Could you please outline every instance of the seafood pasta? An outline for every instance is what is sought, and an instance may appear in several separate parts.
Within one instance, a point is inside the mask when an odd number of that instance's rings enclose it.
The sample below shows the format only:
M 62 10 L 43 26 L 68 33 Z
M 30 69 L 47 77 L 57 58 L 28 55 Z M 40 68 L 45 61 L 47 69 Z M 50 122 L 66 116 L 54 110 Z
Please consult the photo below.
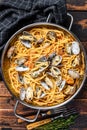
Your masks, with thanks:
M 39 106 L 53 106 L 61 103 L 68 99 L 76 92 L 80 85 L 82 81 L 84 73 L 85 66 L 84 59 L 84 55 L 80 47 L 78 42 L 69 34 L 60 30 L 43 27 L 37 27 L 35 28 L 30 29 L 32 30 L 23 31 L 22 34 L 18 35 L 17 40 L 13 42 L 12 43 L 7 52 L 4 64 L 5 68 L 5 76 L 8 80 L 10 86 L 15 93 L 17 95 L 21 98 L 19 99 L 26 101 L 27 103 Z

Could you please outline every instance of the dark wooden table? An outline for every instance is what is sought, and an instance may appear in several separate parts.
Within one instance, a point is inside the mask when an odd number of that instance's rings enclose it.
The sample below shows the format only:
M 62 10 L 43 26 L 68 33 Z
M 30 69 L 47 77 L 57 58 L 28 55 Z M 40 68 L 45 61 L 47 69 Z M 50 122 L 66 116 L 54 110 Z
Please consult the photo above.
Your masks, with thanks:
M 21 124 L 19 124 L 17 123 L 17 119 L 14 114 L 14 108 L 13 110 L 16 100 L 14 100 L 9 92 L 6 88 L 3 82 L 1 80 L 0 84 L 0 130 L 1 130 L 1 128 L 12 128 L 12 130 L 26 130 L 26 122 Z M 67 0 L 67 4 L 68 12 L 69 12 L 73 15 L 74 19 L 74 23 L 72 27 L 72 32 L 76 34 L 77 36 L 81 41 L 87 52 L 87 0 Z M 70 130 L 87 130 L 87 82 L 85 82 L 83 89 L 81 91 L 78 96 L 74 99 L 73 103 L 74 105 L 78 110 L 80 114 L 79 118 L 76 119 L 75 124 L 70 127 Z M 25 111 L 26 114 L 27 112 L 29 110 L 21 105 L 20 105 L 18 109 L 18 112 Z

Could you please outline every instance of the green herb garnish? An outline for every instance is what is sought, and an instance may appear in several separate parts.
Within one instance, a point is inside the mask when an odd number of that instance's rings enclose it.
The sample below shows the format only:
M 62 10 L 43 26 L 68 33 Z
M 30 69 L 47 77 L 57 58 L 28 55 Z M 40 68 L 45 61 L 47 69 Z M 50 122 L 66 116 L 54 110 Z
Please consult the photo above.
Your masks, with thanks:
M 38 127 L 33 130 L 68 130 L 69 126 L 73 124 L 74 124 L 74 122 L 76 118 L 78 115 L 72 115 L 67 118 L 68 119 L 63 118 L 59 118 L 55 120 L 54 121 L 39 127 Z

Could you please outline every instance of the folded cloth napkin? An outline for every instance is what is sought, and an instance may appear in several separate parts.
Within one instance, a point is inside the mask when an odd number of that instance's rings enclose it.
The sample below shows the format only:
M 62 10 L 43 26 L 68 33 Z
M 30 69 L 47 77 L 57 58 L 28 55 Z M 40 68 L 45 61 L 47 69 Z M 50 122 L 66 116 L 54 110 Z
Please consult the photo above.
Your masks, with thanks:
M 19 29 L 24 26 L 32 23 L 39 22 L 46 22 L 46 20 L 49 14 L 51 14 L 51 17 L 50 22 L 53 23 L 64 25 L 63 24 L 66 18 L 67 14 L 65 0 L 1 0 L 0 5 L 0 54 L 1 56 L 1 52 L 4 46 L 7 41 L 12 35 L 14 33 Z

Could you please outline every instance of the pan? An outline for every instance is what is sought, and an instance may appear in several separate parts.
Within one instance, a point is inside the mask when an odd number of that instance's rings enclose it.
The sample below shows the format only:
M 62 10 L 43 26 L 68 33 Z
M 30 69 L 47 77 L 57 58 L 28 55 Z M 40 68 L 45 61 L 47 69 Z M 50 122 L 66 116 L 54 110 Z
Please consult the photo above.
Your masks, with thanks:
M 13 35 L 12 36 L 7 42 L 3 50 L 1 61 L 1 71 L 3 80 L 7 88 L 10 92 L 16 99 L 17 101 L 15 105 L 14 110 L 15 116 L 17 116 L 17 117 L 29 122 L 32 122 L 36 121 L 38 116 L 40 112 L 40 110 L 45 110 L 57 108 L 62 106 L 68 103 L 74 98 L 75 98 L 77 94 L 78 94 L 81 89 L 82 88 L 86 78 L 86 66 L 85 69 L 83 80 L 80 86 L 73 96 L 72 96 L 67 100 L 60 104 L 58 104 L 54 106 L 41 107 L 32 105 L 27 103 L 27 102 L 19 100 L 21 99 L 19 98 L 18 98 L 10 88 L 9 84 L 8 84 L 4 74 L 4 68 L 3 66 L 5 57 L 8 49 L 13 40 L 15 40 L 17 37 L 17 35 L 20 35 L 23 31 L 27 29 L 31 29 L 35 27 L 46 27 L 55 28 L 66 32 L 76 39 L 78 42 L 80 47 L 84 54 L 85 63 L 85 67 L 87 64 L 86 59 L 86 55 L 85 50 L 82 44 L 78 38 L 70 31 L 71 27 L 72 27 L 73 19 L 72 15 L 68 13 L 67 15 L 71 18 L 71 20 L 70 24 L 69 29 L 67 29 L 59 25 L 54 24 L 50 23 L 49 22 L 50 14 L 48 17 L 46 22 L 36 23 L 31 24 L 24 27 L 19 30 Z M 23 105 L 33 109 L 36 109 L 37 111 L 37 113 L 35 117 L 33 118 L 35 119 L 28 119 L 19 115 L 17 112 L 17 107 L 19 103 L 23 104 Z

